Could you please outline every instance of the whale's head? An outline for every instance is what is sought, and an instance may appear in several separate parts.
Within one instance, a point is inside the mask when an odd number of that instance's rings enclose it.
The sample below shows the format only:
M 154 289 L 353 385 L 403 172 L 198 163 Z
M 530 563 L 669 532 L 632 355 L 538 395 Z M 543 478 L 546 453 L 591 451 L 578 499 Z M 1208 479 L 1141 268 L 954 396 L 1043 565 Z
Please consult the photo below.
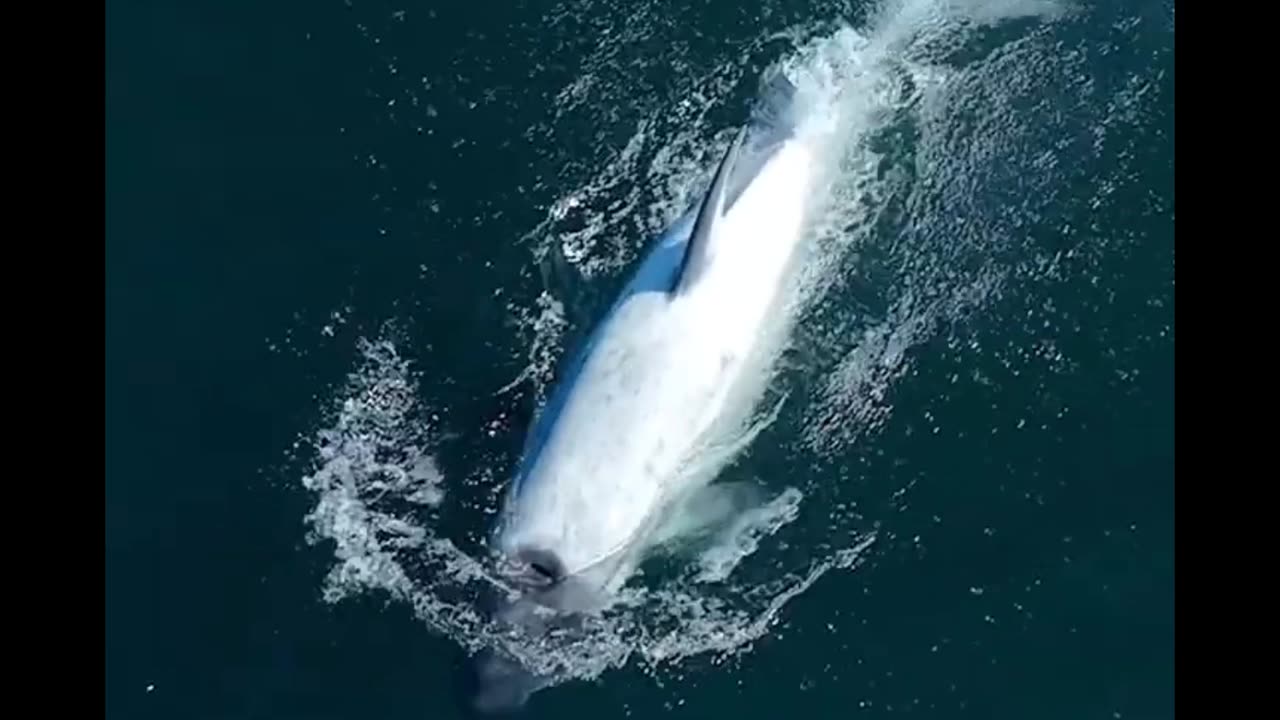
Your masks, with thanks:
M 487 614 L 500 633 L 513 633 L 527 641 L 573 633 L 580 630 L 585 616 L 602 608 L 602 592 L 583 576 L 569 573 L 560 558 L 553 552 L 541 548 L 523 547 L 513 552 L 500 554 L 496 562 L 500 584 L 485 600 Z M 509 713 L 522 708 L 532 694 L 548 685 L 552 679 L 527 669 L 516 659 L 497 649 L 488 649 L 477 655 L 473 667 L 474 677 L 473 708 L 485 713 Z

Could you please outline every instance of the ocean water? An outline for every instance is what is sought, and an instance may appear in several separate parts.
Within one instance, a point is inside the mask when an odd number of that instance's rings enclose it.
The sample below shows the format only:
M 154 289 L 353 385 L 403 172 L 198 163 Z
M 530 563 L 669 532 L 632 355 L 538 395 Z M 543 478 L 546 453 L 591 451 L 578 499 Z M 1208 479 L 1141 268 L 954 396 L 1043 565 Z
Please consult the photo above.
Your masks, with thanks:
M 352 1 L 270 4 L 235 2 L 107 7 L 106 702 L 108 718 L 463 718 L 466 654 L 494 644 L 557 674 L 557 684 L 532 698 L 526 716 L 707 717 L 1171 718 L 1173 714 L 1173 3 L 943 0 L 706 2 L 575 0 L 436 5 Z M 697 553 L 659 560 L 587 637 L 550 645 L 499 637 L 474 607 L 488 580 L 484 539 L 527 428 L 567 353 L 605 309 L 650 240 L 693 200 L 747 109 L 762 74 L 778 70 L 796 82 L 822 135 L 826 175 L 795 292 L 794 329 L 760 410 L 764 428 L 720 476 L 762 485 L 770 498 Z

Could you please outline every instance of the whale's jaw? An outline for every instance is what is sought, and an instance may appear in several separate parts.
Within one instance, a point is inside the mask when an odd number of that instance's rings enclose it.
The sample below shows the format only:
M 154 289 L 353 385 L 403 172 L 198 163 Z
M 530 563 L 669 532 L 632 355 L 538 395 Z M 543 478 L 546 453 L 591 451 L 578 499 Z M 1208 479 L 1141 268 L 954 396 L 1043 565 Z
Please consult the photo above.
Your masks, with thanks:
M 501 631 L 525 638 L 568 637 L 581 630 L 586 616 L 604 609 L 605 595 L 589 574 L 569 575 L 560 559 L 552 551 L 536 548 L 523 548 L 499 558 L 499 571 L 506 587 L 495 590 L 486 600 L 489 615 Z M 478 655 L 472 665 L 475 686 L 472 695 L 472 709 L 487 714 L 515 712 L 523 707 L 532 694 L 552 683 L 551 678 L 530 670 L 513 657 L 495 649 L 488 649 Z

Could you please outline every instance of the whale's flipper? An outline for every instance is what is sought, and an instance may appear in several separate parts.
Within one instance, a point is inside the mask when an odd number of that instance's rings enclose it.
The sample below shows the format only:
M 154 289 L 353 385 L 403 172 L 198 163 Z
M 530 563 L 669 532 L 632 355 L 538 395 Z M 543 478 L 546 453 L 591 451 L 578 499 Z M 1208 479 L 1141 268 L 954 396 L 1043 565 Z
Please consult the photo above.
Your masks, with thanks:
M 728 181 L 725 208 L 730 209 L 746 188 L 755 178 L 761 169 L 781 146 L 794 135 L 796 127 L 793 106 L 797 89 L 783 73 L 777 72 L 762 86 L 757 103 L 753 107 L 748 125 L 746 140 L 733 168 Z
M 784 74 L 777 72 L 763 86 L 759 99 L 752 111 L 750 123 L 752 127 L 760 136 L 760 144 L 776 144 L 786 139 L 795 130 L 792 107 L 797 90 Z
M 711 186 L 705 195 L 692 229 L 683 260 L 672 288 L 672 294 L 677 295 L 684 292 L 696 282 L 707 262 L 708 251 L 715 225 L 724 213 L 727 181 L 747 130 L 744 126 L 738 133 L 723 158 L 713 178 Z
M 715 224 L 738 198 L 776 151 L 795 131 L 792 109 L 796 88 L 780 71 L 766 83 L 752 111 L 750 120 L 738 133 L 724 156 L 702 201 L 685 250 L 685 254 L 671 290 L 672 295 L 680 294 L 696 283 L 708 259 L 708 252 Z
M 708 537 L 724 530 L 737 518 L 747 511 L 762 504 L 765 496 L 764 489 L 754 483 L 741 481 L 715 483 L 699 489 L 670 511 L 654 530 L 654 546 L 666 546 L 670 550 L 675 550 L 677 545 L 699 549 Z

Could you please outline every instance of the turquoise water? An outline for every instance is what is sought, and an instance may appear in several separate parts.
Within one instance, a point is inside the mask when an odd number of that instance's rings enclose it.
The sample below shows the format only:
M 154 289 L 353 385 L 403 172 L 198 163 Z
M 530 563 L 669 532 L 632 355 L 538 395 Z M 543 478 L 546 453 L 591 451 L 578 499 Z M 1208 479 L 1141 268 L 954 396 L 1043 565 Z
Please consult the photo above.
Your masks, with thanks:
M 604 310 L 654 231 L 679 212 L 742 117 L 761 72 L 776 65 L 840 96 L 830 207 L 815 220 L 812 292 L 773 388 L 782 411 L 725 477 L 760 481 L 779 502 L 754 526 L 755 551 L 702 556 L 641 579 L 648 594 L 594 641 L 603 666 L 567 654 L 567 682 L 534 697 L 529 717 L 588 712 L 603 716 L 749 717 L 1164 718 L 1173 716 L 1173 3 L 906 2 L 875 13 L 861 3 L 530 2 L 437 8 L 351 1 L 283 6 L 231 2 L 107 9 L 107 717 L 313 718 L 460 717 L 463 651 L 487 639 L 465 612 L 475 587 L 460 562 L 483 557 L 482 538 L 529 421 L 564 353 Z M 728 563 L 733 571 L 720 582 L 698 580 Z

